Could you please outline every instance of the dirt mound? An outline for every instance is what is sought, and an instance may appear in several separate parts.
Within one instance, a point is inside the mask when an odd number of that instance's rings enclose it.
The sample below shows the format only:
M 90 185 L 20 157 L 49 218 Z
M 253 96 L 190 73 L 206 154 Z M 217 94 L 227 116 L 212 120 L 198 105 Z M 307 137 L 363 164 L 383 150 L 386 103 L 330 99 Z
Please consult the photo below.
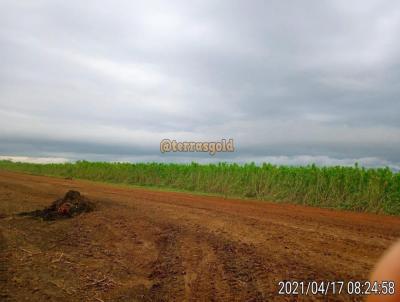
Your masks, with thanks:
M 50 206 L 42 210 L 38 210 L 30 212 L 23 212 L 18 214 L 21 216 L 26 216 L 39 217 L 45 220 L 53 220 L 65 218 L 71 218 L 85 212 L 91 212 L 94 208 L 94 204 L 89 199 L 82 195 L 81 195 L 79 191 L 69 190 L 63 198 L 55 200 Z

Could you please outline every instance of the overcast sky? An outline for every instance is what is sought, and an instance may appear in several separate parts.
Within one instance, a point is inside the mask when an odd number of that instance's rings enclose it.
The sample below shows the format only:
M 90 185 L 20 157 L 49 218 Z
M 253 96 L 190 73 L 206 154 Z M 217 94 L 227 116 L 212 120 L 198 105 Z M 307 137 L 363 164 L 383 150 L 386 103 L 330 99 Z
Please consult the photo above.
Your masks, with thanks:
M 369 166 L 384 165 L 400 167 L 400 1 L 322 1 L 234 1 L 230 0 L 172 1 L 29 1 L 1 0 L 0 5 L 0 155 L 72 159 L 138 161 L 264 161 L 293 164 L 315 162 L 319 164 L 350 164 L 357 161 Z M 234 154 L 160 154 L 159 143 L 163 138 L 206 141 L 234 138 L 236 150 Z

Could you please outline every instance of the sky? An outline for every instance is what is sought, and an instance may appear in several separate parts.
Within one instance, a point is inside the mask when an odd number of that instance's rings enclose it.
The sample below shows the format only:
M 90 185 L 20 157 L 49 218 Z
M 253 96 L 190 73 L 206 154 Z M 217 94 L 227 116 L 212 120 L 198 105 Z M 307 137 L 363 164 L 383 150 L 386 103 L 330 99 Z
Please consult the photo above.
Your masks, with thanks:
M 87 160 L 120 161 L 207 162 L 225 161 L 288 164 L 351 165 L 356 162 L 366 166 L 388 166 L 400 169 L 400 2 L 363 0 L 259 1 L 206 0 L 198 1 L 64 1 L 46 0 L 28 1 L 0 0 L 0 158 L 41 161 Z M 215 141 L 234 138 L 235 153 L 219 153 L 213 156 L 201 153 L 160 153 L 159 142 L 166 138 L 182 141 Z

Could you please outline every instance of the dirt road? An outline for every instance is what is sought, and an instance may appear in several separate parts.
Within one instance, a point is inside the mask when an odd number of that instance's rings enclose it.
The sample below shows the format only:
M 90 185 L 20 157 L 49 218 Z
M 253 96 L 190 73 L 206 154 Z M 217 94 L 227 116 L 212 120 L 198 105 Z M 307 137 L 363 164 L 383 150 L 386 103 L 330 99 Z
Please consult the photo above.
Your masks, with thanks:
M 299 206 L 253 201 L 244 201 L 179 193 L 120 187 L 83 181 L 34 176 L 1 171 L 0 176 L 0 301 L 314 301 L 362 301 L 362 296 L 337 295 L 333 296 L 278 296 L 278 281 L 283 280 L 362 280 L 367 278 L 370 270 L 383 251 L 400 236 L 400 218 L 394 217 L 343 212 Z M 18 212 L 42 209 L 70 189 L 78 190 L 97 204 L 97 210 L 71 219 L 47 222 L 27 217 L 14 216 Z

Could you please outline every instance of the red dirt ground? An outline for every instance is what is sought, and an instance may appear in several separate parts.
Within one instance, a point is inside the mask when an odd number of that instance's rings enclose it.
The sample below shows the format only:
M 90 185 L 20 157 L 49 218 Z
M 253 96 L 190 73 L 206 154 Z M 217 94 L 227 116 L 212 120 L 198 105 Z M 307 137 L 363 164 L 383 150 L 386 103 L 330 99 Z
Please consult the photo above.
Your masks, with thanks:
M 254 201 L 245 201 L 179 193 L 120 187 L 90 182 L 29 175 L 0 171 L 0 301 L 221 301 L 363 301 L 363 296 L 277 296 L 279 280 L 364 280 L 381 254 L 400 236 L 400 217 L 344 212 L 300 206 Z M 78 190 L 97 204 L 97 210 L 71 219 L 50 222 L 14 215 L 19 212 L 41 209 L 66 193 L 69 189 Z

